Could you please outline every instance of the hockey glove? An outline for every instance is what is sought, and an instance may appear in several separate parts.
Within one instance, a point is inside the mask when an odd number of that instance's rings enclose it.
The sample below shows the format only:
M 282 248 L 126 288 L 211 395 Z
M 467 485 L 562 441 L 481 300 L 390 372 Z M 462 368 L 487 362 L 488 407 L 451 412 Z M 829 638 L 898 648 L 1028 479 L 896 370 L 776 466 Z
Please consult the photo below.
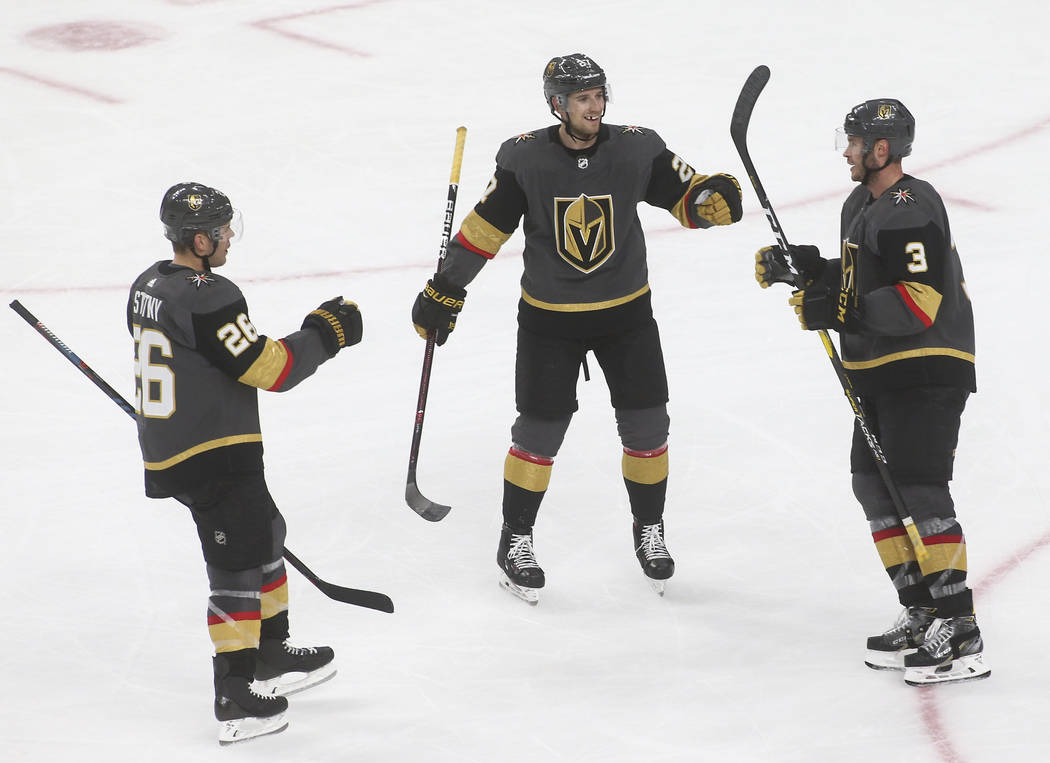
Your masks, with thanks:
M 713 225 L 727 225 L 739 221 L 742 215 L 742 195 L 739 183 L 732 175 L 722 173 L 709 176 L 694 186 L 691 192 L 693 195 L 692 202 L 699 227 L 709 227 Z
M 361 314 L 356 304 L 345 300 L 340 296 L 324 302 L 315 310 L 308 314 L 302 323 L 302 330 L 311 327 L 318 329 L 324 345 L 330 357 L 334 357 L 340 349 L 354 345 L 361 341 L 363 331 Z
M 856 327 L 857 312 L 849 306 L 849 295 L 838 289 L 831 289 L 827 287 L 815 287 L 809 289 L 794 291 L 788 302 L 794 309 L 803 330 L 833 329 L 837 331 L 851 331 Z
M 774 283 L 784 283 L 795 285 L 795 275 L 791 270 L 781 248 L 766 246 L 755 253 L 755 279 L 764 290 Z
M 763 289 L 774 283 L 788 283 L 796 286 L 795 278 L 788 265 L 788 255 L 796 271 L 800 274 L 806 286 L 811 285 L 822 276 L 827 261 L 821 257 L 816 246 L 809 245 L 790 245 L 787 251 L 779 246 L 764 247 L 757 252 L 755 258 L 755 278 Z
M 418 334 L 425 339 L 434 331 L 435 344 L 442 346 L 455 327 L 457 317 L 464 304 L 466 290 L 446 280 L 439 273 L 427 282 L 425 289 L 417 296 L 412 308 L 412 320 Z

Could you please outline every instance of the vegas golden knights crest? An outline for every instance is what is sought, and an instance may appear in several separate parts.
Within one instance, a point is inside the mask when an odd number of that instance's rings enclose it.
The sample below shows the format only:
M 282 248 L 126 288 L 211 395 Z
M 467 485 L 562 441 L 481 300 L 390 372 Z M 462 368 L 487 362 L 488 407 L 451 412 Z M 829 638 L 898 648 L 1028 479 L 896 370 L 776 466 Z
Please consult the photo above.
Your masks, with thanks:
M 612 195 L 590 196 L 582 194 L 576 198 L 555 197 L 555 234 L 558 253 L 568 263 L 582 272 L 591 272 L 606 262 L 615 249 Z
M 841 275 L 838 316 L 839 320 L 844 322 L 845 310 L 849 307 L 857 308 L 858 302 L 858 285 L 856 281 L 856 269 L 855 264 L 857 251 L 860 247 L 846 239 L 843 243 L 841 253 Z

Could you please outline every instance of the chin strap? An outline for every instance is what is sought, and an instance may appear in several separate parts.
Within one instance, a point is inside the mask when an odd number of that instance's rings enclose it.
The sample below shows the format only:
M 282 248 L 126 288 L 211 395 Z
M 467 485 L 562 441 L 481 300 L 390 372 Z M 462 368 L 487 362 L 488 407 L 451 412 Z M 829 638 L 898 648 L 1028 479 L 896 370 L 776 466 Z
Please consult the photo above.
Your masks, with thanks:
M 562 124 L 567 134 L 575 140 L 581 143 L 585 143 L 588 141 L 573 133 L 570 128 L 570 122 L 567 113 L 563 116 L 556 108 L 554 103 L 551 103 L 551 111 L 553 115 L 557 117 Z M 607 110 L 604 108 L 600 118 L 603 121 Z
M 581 143 L 585 143 L 587 141 L 579 136 L 578 136 L 572 132 L 569 126 L 569 122 L 566 118 L 563 122 L 563 125 L 566 132 L 569 136 Z
M 198 257 L 201 261 L 205 273 L 211 273 L 210 258 L 216 252 L 217 244 L 209 235 L 209 240 L 212 244 L 212 249 L 208 254 L 204 255 L 199 254 L 196 249 L 195 241 L 193 245 L 193 254 Z
M 861 160 L 865 162 L 863 165 L 865 169 L 865 174 L 862 180 L 862 184 L 866 184 L 873 173 L 881 172 L 884 169 L 894 160 L 889 155 L 881 167 L 875 168 L 868 168 L 866 164 L 866 158 L 872 154 L 870 150 L 863 154 L 863 159 Z

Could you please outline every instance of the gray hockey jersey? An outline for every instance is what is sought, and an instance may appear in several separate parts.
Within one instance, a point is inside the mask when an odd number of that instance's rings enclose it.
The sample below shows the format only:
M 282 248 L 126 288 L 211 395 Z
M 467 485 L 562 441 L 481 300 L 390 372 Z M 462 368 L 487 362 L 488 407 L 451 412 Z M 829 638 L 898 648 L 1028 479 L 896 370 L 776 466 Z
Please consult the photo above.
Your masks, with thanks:
M 277 341 L 260 334 L 251 322 L 244 297 L 234 282 L 214 273 L 202 273 L 161 260 L 142 273 L 132 285 L 127 305 L 127 326 L 135 342 L 136 400 L 139 440 L 145 468 L 146 494 L 154 498 L 174 495 L 189 486 L 214 477 L 262 471 L 262 437 L 259 419 L 257 390 L 287 391 L 309 376 L 329 357 L 315 328 L 301 330 Z
M 686 228 L 706 227 L 707 223 L 696 216 L 693 189 L 706 178 L 668 150 L 659 135 L 646 127 L 602 125 L 596 144 L 584 150 L 569 150 L 559 141 L 557 125 L 516 136 L 502 143 L 496 157 L 496 171 L 481 200 L 466 217 L 447 254 L 452 261 L 469 251 L 488 259 L 494 257 L 522 220 L 525 239 L 522 301 L 532 309 L 566 315 L 609 311 L 608 316 L 622 313 L 625 306 L 636 301 L 648 311 L 649 293 L 646 244 L 636 207 L 642 201 L 668 210 Z M 449 273 L 455 278 L 465 271 L 453 265 Z M 601 315 L 588 324 L 602 323 Z
M 844 202 L 841 217 L 841 258 L 830 262 L 825 275 L 830 279 L 839 278 L 841 290 L 859 319 L 857 330 L 840 333 L 842 361 L 858 393 L 863 394 L 920 385 L 948 385 L 975 391 L 975 347 L 973 313 L 959 256 L 954 244 L 944 204 L 932 185 L 906 174 L 876 200 L 865 186 L 858 186 Z

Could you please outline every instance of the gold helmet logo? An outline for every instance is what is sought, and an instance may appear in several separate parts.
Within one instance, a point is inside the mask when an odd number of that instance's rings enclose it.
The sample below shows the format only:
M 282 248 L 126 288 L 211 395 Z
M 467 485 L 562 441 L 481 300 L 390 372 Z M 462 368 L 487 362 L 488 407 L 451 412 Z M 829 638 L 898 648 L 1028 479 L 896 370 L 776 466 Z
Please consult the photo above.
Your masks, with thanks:
M 890 104 L 881 104 L 876 115 L 876 119 L 893 119 L 896 115 L 896 109 L 894 105 Z
M 550 60 L 545 69 L 544 77 L 551 77 L 555 70 L 557 65 L 558 59 L 555 58 Z
M 196 212 L 200 210 L 203 206 L 203 199 L 201 195 L 197 194 L 191 194 L 185 199 L 190 210 Z
M 613 204 L 611 195 L 589 197 L 582 194 L 575 198 L 555 198 L 555 230 L 557 250 L 560 256 L 573 267 L 583 272 L 591 272 L 607 261 L 615 249 L 615 235 L 613 221 Z

